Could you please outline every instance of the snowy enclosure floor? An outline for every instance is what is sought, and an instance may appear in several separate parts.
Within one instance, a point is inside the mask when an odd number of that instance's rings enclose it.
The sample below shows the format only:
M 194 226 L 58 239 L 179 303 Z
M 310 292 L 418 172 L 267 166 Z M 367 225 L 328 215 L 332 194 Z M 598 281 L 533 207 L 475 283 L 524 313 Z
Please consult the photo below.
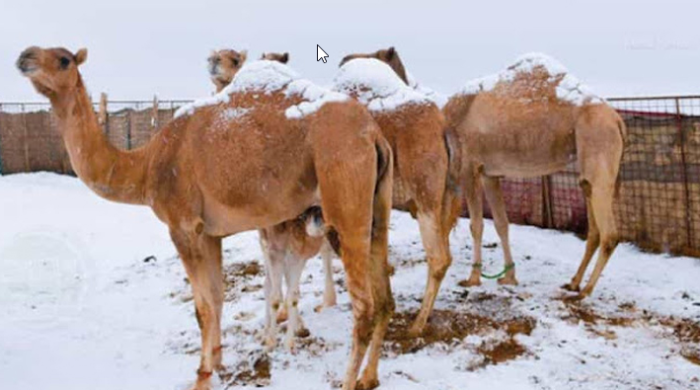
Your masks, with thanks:
M 446 277 L 425 337 L 417 340 L 405 338 L 405 327 L 420 306 L 427 269 L 416 223 L 405 213 L 393 212 L 390 236 L 390 260 L 397 268 L 391 282 L 398 307 L 380 367 L 381 389 L 457 389 L 700 389 L 700 259 L 644 254 L 626 243 L 617 248 L 593 296 L 580 304 L 565 303 L 560 287 L 576 272 L 585 243 L 571 234 L 520 226 L 511 227 L 511 238 L 520 286 L 502 287 L 485 279 L 482 287 L 467 289 L 457 284 L 468 276 L 471 253 L 468 220 L 461 219 L 451 238 L 454 263 Z M 147 208 L 110 203 L 97 197 L 75 178 L 43 173 L 0 177 L 0 389 L 59 390 L 187 389 L 198 365 L 199 338 L 189 286 L 166 229 Z M 311 260 L 303 277 L 300 311 L 311 336 L 299 340 L 294 355 L 281 347 L 266 355 L 255 336 L 262 327 L 264 311 L 262 262 L 256 232 L 249 232 L 227 239 L 224 244 L 227 293 L 223 323 L 225 373 L 216 378 L 218 388 L 254 388 L 257 384 L 270 389 L 305 390 L 333 388 L 342 377 L 349 348 L 351 314 L 340 261 L 334 263 L 339 306 L 318 313 L 313 310 L 322 300 L 323 274 L 320 260 Z M 502 268 L 502 252 L 492 225 L 487 221 L 484 242 L 485 271 L 493 274 Z

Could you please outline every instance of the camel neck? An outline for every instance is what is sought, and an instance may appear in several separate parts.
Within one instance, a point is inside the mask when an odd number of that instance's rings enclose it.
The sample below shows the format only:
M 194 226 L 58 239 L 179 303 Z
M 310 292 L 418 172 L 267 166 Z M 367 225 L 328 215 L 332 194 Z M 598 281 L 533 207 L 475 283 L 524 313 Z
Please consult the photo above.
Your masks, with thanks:
M 79 80 L 75 90 L 64 94 L 60 94 L 51 100 L 52 106 L 58 121 L 58 126 L 68 152 L 73 169 L 80 179 L 98 195 L 107 199 L 123 203 L 138 204 L 145 204 L 145 186 L 148 163 L 147 148 L 142 148 L 131 151 L 123 151 L 116 148 L 110 143 L 98 124 L 92 104 L 82 81 Z

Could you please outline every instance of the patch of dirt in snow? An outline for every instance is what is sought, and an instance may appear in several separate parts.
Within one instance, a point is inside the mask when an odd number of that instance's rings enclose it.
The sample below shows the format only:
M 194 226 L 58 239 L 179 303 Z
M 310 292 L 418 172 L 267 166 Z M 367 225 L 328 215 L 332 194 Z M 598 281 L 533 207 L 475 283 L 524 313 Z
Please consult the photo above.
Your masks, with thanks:
M 663 326 L 667 332 L 661 332 L 662 336 L 673 336 L 680 345 L 680 355 L 692 363 L 700 366 L 700 323 L 687 318 L 677 318 L 670 316 L 662 316 L 646 310 L 638 310 L 634 302 L 625 302 L 618 305 L 615 314 L 608 313 L 595 309 L 589 304 L 577 301 L 563 300 L 566 312 L 562 318 L 573 324 L 582 322 L 586 330 L 598 336 L 613 340 L 617 338 L 615 328 L 630 327 L 642 327 L 649 328 L 657 326 Z
M 469 348 L 469 343 L 464 340 L 474 335 L 479 341 L 473 351 L 480 357 L 468 365 L 467 370 L 471 371 L 515 359 L 527 353 L 527 349 L 516 340 L 517 335 L 530 335 L 537 325 L 537 321 L 531 317 L 519 314 L 515 310 L 511 310 L 512 303 L 510 298 L 487 293 L 473 295 L 468 309 L 435 310 L 431 316 L 421 337 L 413 337 L 407 331 L 417 315 L 416 311 L 397 313 L 391 321 L 385 343 L 385 355 L 394 355 L 414 353 L 430 346 L 448 352 L 452 350 Z M 490 315 L 494 312 L 513 313 L 508 315 Z
M 264 387 L 270 385 L 272 363 L 269 357 L 266 353 L 257 353 L 251 352 L 247 359 L 240 361 L 236 366 L 231 369 L 227 368 L 223 368 L 219 373 L 219 377 L 224 384 L 226 389 L 235 388 L 242 386 Z

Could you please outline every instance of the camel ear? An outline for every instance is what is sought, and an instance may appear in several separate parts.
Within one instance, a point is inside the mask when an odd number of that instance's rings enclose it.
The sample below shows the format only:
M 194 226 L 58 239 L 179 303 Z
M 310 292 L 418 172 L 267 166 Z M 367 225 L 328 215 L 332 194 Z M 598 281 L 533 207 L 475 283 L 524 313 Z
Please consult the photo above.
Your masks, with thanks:
M 81 65 L 87 60 L 88 52 L 86 48 L 82 48 L 75 54 L 74 59 L 77 65 L 79 66 Z
M 284 65 L 285 64 L 289 61 L 289 54 L 290 53 L 286 52 L 282 55 L 281 60 L 281 61 Z
M 396 53 L 395 54 L 395 49 L 393 46 L 388 49 L 387 48 L 386 54 L 387 60 L 390 61 L 393 59 Z
M 240 62 L 240 64 L 246 63 L 245 62 L 247 58 L 247 50 L 243 50 L 239 52 Z

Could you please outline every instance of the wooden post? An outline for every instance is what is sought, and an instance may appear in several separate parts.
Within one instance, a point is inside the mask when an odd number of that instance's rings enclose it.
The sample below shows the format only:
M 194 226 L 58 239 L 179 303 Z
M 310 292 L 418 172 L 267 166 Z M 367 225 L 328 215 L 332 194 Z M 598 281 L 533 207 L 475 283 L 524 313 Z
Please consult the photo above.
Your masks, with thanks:
M 99 107 L 98 120 L 99 125 L 103 126 L 103 131 L 107 132 L 108 112 L 108 100 L 107 94 L 103 92 L 100 97 Z
M 159 127 L 159 101 L 157 95 L 154 95 L 153 102 L 152 114 L 151 123 L 151 134 L 153 134 Z

